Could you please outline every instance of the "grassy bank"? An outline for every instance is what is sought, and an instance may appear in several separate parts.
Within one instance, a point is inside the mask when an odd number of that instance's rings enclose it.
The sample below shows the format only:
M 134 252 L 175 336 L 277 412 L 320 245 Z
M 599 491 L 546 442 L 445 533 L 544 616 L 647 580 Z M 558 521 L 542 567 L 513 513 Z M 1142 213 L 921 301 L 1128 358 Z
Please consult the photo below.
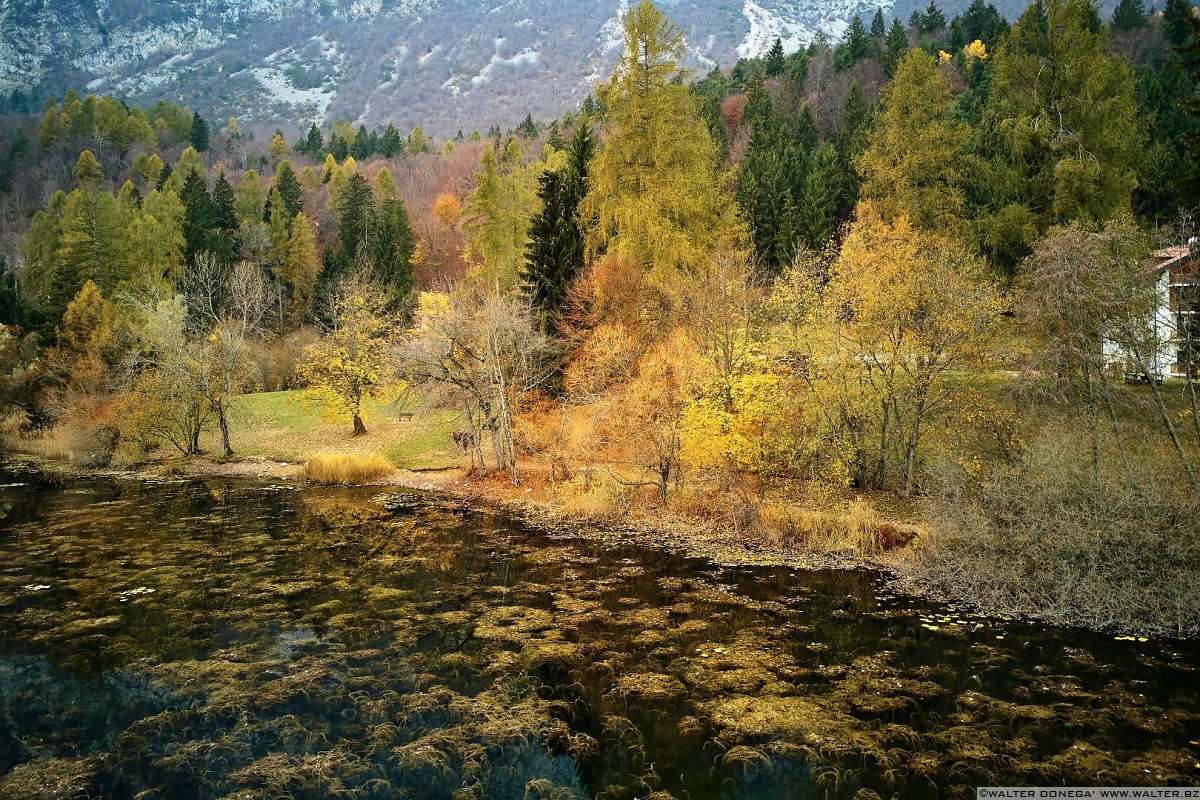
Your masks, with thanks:
M 419 397 L 404 408 L 411 418 L 400 419 L 397 411 L 370 401 L 366 405 L 365 419 L 369 432 L 367 436 L 352 437 L 350 423 L 327 419 L 319 403 L 305 400 L 300 392 L 253 393 L 239 398 L 232 415 L 231 442 L 236 457 L 259 456 L 276 461 L 297 462 L 319 455 L 342 454 L 384 459 L 397 468 L 415 471 L 453 468 L 461 464 L 460 454 L 451 437 L 456 426 L 454 413 L 434 408 Z M 210 453 L 219 450 L 217 431 L 211 430 L 202 439 L 202 448 Z

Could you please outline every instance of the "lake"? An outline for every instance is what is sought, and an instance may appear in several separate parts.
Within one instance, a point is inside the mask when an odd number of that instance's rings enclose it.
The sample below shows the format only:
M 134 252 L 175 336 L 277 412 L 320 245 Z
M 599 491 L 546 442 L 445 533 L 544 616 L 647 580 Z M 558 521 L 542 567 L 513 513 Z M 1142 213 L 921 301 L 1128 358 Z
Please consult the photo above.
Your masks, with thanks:
M 444 497 L 363 489 L 321 489 L 237 481 L 98 478 L 56 485 L 32 471 L 9 467 L 0 494 L 0 797 L 211 798 L 778 798 L 967 798 L 977 785 L 1186 785 L 1200 783 L 1200 649 L 1195 642 L 1118 640 L 1113 635 L 978 616 L 966 610 L 895 595 L 882 575 L 867 571 L 722 566 L 611 534 L 536 530 Z

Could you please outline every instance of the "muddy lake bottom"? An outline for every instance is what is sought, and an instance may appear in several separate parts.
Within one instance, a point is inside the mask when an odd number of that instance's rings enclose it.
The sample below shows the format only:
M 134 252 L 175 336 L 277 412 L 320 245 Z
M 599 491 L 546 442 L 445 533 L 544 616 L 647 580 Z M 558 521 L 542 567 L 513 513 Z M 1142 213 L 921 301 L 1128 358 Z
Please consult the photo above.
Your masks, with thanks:
M 604 535 L 538 531 L 435 495 L 269 485 L 247 481 L 96 479 L 53 485 L 35 473 L 8 470 L 0 482 L 0 798 L 607 798 L 973 798 L 979 785 L 1200 785 L 1200 647 L 1195 642 L 1118 640 L 1113 635 L 991 618 L 891 593 L 883 576 L 867 571 L 729 567 Z

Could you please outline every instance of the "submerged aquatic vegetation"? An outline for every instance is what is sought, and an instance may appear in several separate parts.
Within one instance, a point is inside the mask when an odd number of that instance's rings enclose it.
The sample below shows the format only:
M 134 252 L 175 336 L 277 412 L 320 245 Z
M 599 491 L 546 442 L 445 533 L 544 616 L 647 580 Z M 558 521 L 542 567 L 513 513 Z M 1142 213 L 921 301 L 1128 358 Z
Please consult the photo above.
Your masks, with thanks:
M 1198 654 L 1180 643 L 1135 642 L 978 617 L 886 596 L 869 573 L 721 568 L 671 553 L 556 533 L 552 539 L 499 518 L 409 495 L 392 498 L 352 489 L 292 489 L 244 484 L 182 481 L 0 489 L 11 509 L 0 530 L 0 797 L 79 796 L 442 798 L 872 798 L 968 797 L 984 782 L 1185 783 L 1200 777 Z

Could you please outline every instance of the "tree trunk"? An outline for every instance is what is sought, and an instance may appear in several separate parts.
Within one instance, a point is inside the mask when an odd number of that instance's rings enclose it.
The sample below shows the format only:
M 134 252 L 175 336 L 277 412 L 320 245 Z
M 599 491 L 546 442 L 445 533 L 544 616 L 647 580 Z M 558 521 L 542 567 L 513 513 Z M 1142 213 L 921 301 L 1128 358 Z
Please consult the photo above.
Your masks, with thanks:
M 353 413 L 353 437 L 365 436 L 368 432 L 359 413 Z
M 230 444 L 229 429 L 225 406 L 222 404 L 217 407 L 218 420 L 221 436 L 222 457 L 229 458 L 234 454 Z

